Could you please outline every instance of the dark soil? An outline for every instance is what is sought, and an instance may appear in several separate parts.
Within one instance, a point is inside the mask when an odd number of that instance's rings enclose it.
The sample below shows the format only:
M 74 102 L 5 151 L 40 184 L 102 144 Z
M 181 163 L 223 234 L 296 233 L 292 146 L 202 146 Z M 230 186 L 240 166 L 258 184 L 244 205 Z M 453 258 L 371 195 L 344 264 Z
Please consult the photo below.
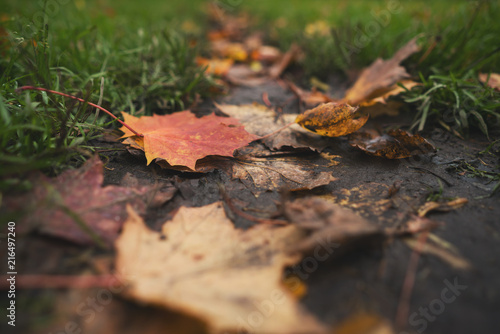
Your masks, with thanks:
M 105 184 L 119 184 L 125 173 L 131 173 L 140 179 L 167 179 L 180 189 L 171 201 L 159 209 L 147 213 L 146 222 L 156 230 L 181 206 L 200 206 L 222 200 L 218 183 L 223 183 L 227 193 L 238 207 L 246 207 L 249 213 L 267 218 L 278 212 L 283 197 L 302 197 L 314 194 L 338 202 L 359 204 L 356 210 L 365 217 L 383 226 L 394 227 L 424 202 L 430 194 L 442 191 L 441 198 L 466 197 L 469 201 L 463 208 L 441 213 L 430 213 L 428 217 L 442 223 L 432 232 L 458 249 L 458 253 L 472 264 L 472 270 L 458 270 L 435 255 L 421 254 L 411 300 L 406 332 L 445 333 L 496 333 L 500 327 L 500 191 L 491 197 L 479 198 L 489 195 L 494 184 L 484 179 L 460 175 L 456 168 L 464 161 L 486 169 L 499 164 L 498 156 L 490 154 L 478 155 L 489 144 L 484 136 L 472 134 L 470 139 L 462 140 L 440 129 L 435 129 L 422 134 L 439 149 L 436 153 L 403 160 L 391 160 L 369 156 L 349 145 L 346 138 L 339 138 L 325 151 L 341 156 L 339 165 L 328 167 L 338 180 L 317 190 L 291 193 L 268 191 L 257 197 L 241 182 L 218 170 L 204 174 L 182 173 L 162 169 L 153 164 L 146 166 L 145 159 L 135 157 L 126 151 L 109 153 L 105 173 Z M 360 311 L 379 314 L 389 319 L 394 319 L 412 251 L 400 237 L 372 245 L 362 245 L 348 252 L 342 252 L 313 268 L 300 264 L 288 271 L 294 271 L 306 283 L 308 292 L 302 300 L 303 305 L 326 324 L 334 325 Z M 96 320 L 86 323 L 76 309 L 90 297 L 95 296 L 99 290 L 44 290 L 18 291 L 18 329 L 20 333 L 35 332 L 71 333 L 66 326 L 71 322 L 83 327 L 85 333 L 132 333 L 147 332 L 144 326 L 162 326 L 170 329 L 169 333 L 199 333 L 204 325 L 184 316 L 114 298 L 111 306 L 96 311 Z M 78 274 L 99 263 L 109 261 L 109 253 L 86 249 L 37 235 L 21 238 L 18 245 L 18 271 L 23 273 Z M 279 106 L 294 96 L 276 83 L 254 88 L 235 88 L 230 96 L 222 98 L 222 102 L 239 104 L 261 102 L 262 93 L 267 92 L 272 103 Z M 369 126 L 384 128 L 391 125 L 409 124 L 408 117 L 402 116 L 394 118 L 377 118 L 369 121 Z M 377 211 L 378 203 L 389 198 L 388 189 L 396 182 L 401 184 L 391 207 L 381 212 Z M 237 225 L 244 228 L 254 224 L 229 212 Z M 453 293 L 442 291 L 455 281 L 461 286 L 453 299 Z M 294 101 L 285 105 L 284 112 L 299 112 L 298 102 Z M 362 193 L 347 195 L 341 190 L 356 187 L 367 190 Z M 209 102 L 200 108 L 202 114 L 214 110 Z

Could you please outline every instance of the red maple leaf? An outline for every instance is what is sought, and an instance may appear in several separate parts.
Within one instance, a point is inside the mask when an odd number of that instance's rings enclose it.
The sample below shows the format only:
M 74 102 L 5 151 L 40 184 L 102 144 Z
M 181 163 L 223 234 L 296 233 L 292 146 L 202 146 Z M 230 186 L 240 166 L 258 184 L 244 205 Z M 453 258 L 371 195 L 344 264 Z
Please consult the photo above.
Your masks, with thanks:
M 163 159 L 173 166 L 185 166 L 195 171 L 196 161 L 207 156 L 215 155 L 222 156 L 232 156 L 235 149 L 248 145 L 252 141 L 260 138 L 247 132 L 241 124 L 235 118 L 217 116 L 213 114 L 199 118 L 189 111 L 182 111 L 169 115 L 159 115 L 135 117 L 124 112 L 122 113 L 126 124 L 130 126 L 143 135 L 143 137 L 136 135 L 124 127 L 119 129 L 125 133 L 121 138 L 131 138 L 139 148 L 144 150 L 148 164 L 156 158 Z

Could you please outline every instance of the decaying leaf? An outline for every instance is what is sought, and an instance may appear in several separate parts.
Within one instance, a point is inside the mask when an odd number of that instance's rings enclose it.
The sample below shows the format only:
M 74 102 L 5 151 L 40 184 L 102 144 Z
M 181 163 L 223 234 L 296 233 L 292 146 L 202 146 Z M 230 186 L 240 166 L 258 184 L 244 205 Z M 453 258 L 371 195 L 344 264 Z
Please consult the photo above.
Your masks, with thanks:
M 418 214 L 421 218 L 425 216 L 431 211 L 443 211 L 445 212 L 454 210 L 460 208 L 465 205 L 469 201 L 465 198 L 458 198 L 453 200 L 445 202 L 437 202 L 431 201 L 426 203 L 418 209 Z
M 347 104 L 325 103 L 313 109 L 308 110 L 304 113 L 298 116 L 295 121 L 305 129 L 323 136 L 334 137 L 343 136 L 356 131 L 364 125 L 368 119 L 368 115 L 357 118 L 354 118 L 357 108 L 354 108 Z
M 398 65 L 403 61 L 403 60 L 419 50 L 419 48 L 416 42 L 416 37 L 403 46 L 391 59 L 385 61 L 379 58 L 373 62 L 370 66 L 363 71 L 360 76 L 351 89 L 346 94 L 344 100 L 350 104 L 355 105 L 370 99 L 384 94 L 395 84 L 399 81 L 409 76 L 404 67 Z
M 181 207 L 172 221 L 166 222 L 159 233 L 148 229 L 142 220 L 132 209 L 128 209 L 129 217 L 116 244 L 118 254 L 116 262 L 117 271 L 123 273 L 129 285 L 124 294 L 133 299 L 179 311 L 202 319 L 213 332 L 228 331 L 232 332 L 277 333 L 304 332 L 313 333 L 324 332 L 323 326 L 297 304 L 296 300 L 281 283 L 282 269 L 299 261 L 301 257 L 287 252 L 288 247 L 302 238 L 304 234 L 293 225 L 277 228 L 266 225 L 258 225 L 248 230 L 238 230 L 226 216 L 222 204 L 218 202 L 207 206 L 196 208 Z
M 292 157 L 292 159 L 278 158 L 268 159 L 238 160 L 232 166 L 232 174 L 234 178 L 238 178 L 250 188 L 257 187 L 257 194 L 263 191 L 269 191 L 282 189 L 292 191 L 307 189 L 311 189 L 328 184 L 336 180 L 332 173 L 323 169 L 318 169 L 319 166 L 313 162 Z
M 496 73 L 487 74 L 485 73 L 480 73 L 479 76 L 479 80 L 489 86 L 499 91 L 500 91 L 500 74 Z
M 155 159 L 162 159 L 172 166 L 185 166 L 194 171 L 198 160 L 208 156 L 231 156 L 236 149 L 246 145 L 259 137 L 246 132 L 237 119 L 217 116 L 213 114 L 198 118 L 188 110 L 168 115 L 159 116 L 159 115 L 136 117 L 123 112 L 123 115 L 126 123 L 145 136 L 140 138 L 124 127 L 119 129 L 125 133 L 121 138 L 129 138 L 137 143 L 137 148 L 144 150 L 148 164 Z
M 285 114 L 278 118 L 276 112 L 263 105 L 254 103 L 252 104 L 238 106 L 238 105 L 215 104 L 217 108 L 226 114 L 240 121 L 245 126 L 245 130 L 260 137 L 270 134 L 290 123 L 293 123 L 297 116 L 293 114 Z M 265 145 L 271 149 L 276 150 L 282 149 L 287 147 L 296 148 L 309 148 L 317 151 L 321 151 L 328 146 L 329 142 L 328 138 L 325 138 L 305 130 L 298 125 L 294 124 L 289 127 L 284 129 L 269 137 L 262 140 Z
M 378 136 L 374 136 L 373 133 L 365 132 L 352 133 L 349 139 L 351 146 L 358 148 L 369 154 L 384 157 L 390 159 L 399 159 L 411 157 L 411 156 L 435 151 L 435 147 L 418 134 L 413 135 L 403 130 L 398 129 L 396 130 L 392 130 L 385 134 Z
M 310 197 L 301 199 L 286 203 L 284 209 L 285 215 L 292 223 L 301 228 L 310 231 L 310 236 L 306 239 L 295 245 L 295 249 L 299 251 L 306 251 L 312 249 L 318 244 L 326 240 L 332 244 L 348 243 L 368 237 L 379 237 L 383 235 L 383 230 L 376 225 L 368 221 L 356 214 L 352 211 L 341 206 L 319 198 Z
M 40 233 L 65 239 L 80 244 L 90 244 L 101 241 L 110 244 L 114 241 L 127 216 L 125 208 L 127 203 L 131 205 L 141 213 L 145 212 L 147 205 L 152 204 L 158 206 L 169 200 L 175 194 L 175 188 L 169 187 L 162 189 L 158 187 L 135 184 L 126 187 L 110 185 L 102 188 L 103 178 L 103 165 L 99 158 L 96 156 L 89 160 L 79 169 L 66 171 L 57 177 L 50 179 L 41 174 L 33 178 L 34 190 L 23 197 L 6 199 L 9 209 L 28 212 L 20 223 L 19 233 L 23 229 L 36 228 Z
M 381 241 L 384 237 L 418 233 L 435 227 L 436 223 L 430 220 L 418 217 L 409 220 L 401 227 L 396 229 L 390 228 L 384 228 L 375 223 L 371 220 L 367 220 L 350 210 L 338 204 L 330 202 L 324 199 L 315 197 L 308 197 L 285 203 L 284 210 L 285 216 L 293 223 L 297 226 L 309 232 L 309 237 L 294 245 L 294 249 L 303 252 L 313 249 L 317 245 L 327 242 L 331 245 L 335 245 L 351 246 L 367 240 Z

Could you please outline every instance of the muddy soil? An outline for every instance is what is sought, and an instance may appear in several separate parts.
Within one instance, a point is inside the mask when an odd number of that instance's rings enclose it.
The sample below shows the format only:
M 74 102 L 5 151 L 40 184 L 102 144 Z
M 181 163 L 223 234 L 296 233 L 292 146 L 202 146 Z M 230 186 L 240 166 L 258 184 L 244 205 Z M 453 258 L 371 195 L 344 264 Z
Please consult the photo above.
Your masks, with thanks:
M 471 178 L 461 174 L 457 168 L 463 160 L 486 169 L 499 164 L 498 155 L 477 155 L 489 144 L 484 136 L 473 134 L 465 141 L 437 128 L 422 134 L 439 149 L 434 153 L 405 160 L 390 160 L 370 156 L 350 146 L 346 138 L 337 138 L 325 152 L 340 156 L 338 165 L 326 167 L 338 180 L 315 190 L 290 193 L 270 191 L 255 196 L 252 188 L 218 170 L 204 174 L 175 172 L 159 168 L 154 164 L 146 166 L 145 159 L 132 156 L 127 150 L 107 154 L 108 160 L 105 171 L 105 184 L 118 184 L 127 172 L 146 182 L 162 179 L 173 183 L 179 190 L 172 200 L 162 207 L 147 213 L 146 222 L 152 229 L 158 229 L 181 206 L 200 206 L 222 200 L 218 184 L 223 183 L 227 193 L 237 206 L 246 208 L 248 213 L 264 217 L 278 213 L 283 197 L 301 197 L 315 195 L 348 206 L 363 216 L 384 227 L 394 227 L 416 210 L 432 194 L 440 194 L 442 198 L 468 198 L 468 203 L 464 207 L 448 212 L 431 212 L 428 217 L 442 223 L 432 232 L 456 249 L 456 254 L 470 262 L 472 270 L 455 269 L 450 263 L 435 255 L 421 254 L 411 299 L 406 333 L 496 333 L 500 326 L 500 192 L 488 198 L 494 184 L 480 178 Z M 324 323 L 334 326 L 351 315 L 363 311 L 380 315 L 392 321 L 396 314 L 403 283 L 412 251 L 401 237 L 373 245 L 362 245 L 312 265 L 305 262 L 287 270 L 300 277 L 307 286 L 307 293 L 300 302 Z M 69 333 L 80 328 L 85 333 L 146 333 L 156 328 L 166 328 L 169 333 L 203 333 L 203 324 L 179 314 L 129 302 L 117 296 L 96 305 L 93 312 L 86 302 L 100 293 L 99 289 L 75 290 L 19 290 L 18 301 L 18 333 Z M 19 273 L 69 274 L 91 273 L 90 267 L 109 265 L 113 257 L 111 253 L 78 247 L 65 242 L 37 235 L 30 235 L 19 240 L 18 249 Z M 267 92 L 273 105 L 288 103 L 283 110 L 290 113 L 299 112 L 298 102 L 289 100 L 293 95 L 281 86 L 274 83 L 252 88 L 235 88 L 229 96 L 221 98 L 219 102 L 239 104 L 262 102 L 262 93 Z M 412 117 L 403 116 L 371 119 L 368 126 L 384 128 L 391 125 L 408 124 Z M 228 211 L 237 226 L 244 228 L 254 224 Z M 199 113 L 214 111 L 210 101 L 200 107 Z M 388 190 L 395 184 L 400 184 L 399 191 L 391 197 Z M 315 159 L 315 154 L 304 154 L 302 159 Z M 84 316 L 77 310 L 90 312 L 96 317 Z

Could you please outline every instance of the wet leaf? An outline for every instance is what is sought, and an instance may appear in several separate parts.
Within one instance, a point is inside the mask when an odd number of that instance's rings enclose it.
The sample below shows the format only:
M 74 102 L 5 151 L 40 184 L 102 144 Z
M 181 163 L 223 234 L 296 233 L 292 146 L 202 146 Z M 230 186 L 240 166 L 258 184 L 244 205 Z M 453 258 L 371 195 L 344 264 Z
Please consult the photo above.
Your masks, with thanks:
M 370 66 L 363 71 L 351 89 L 349 89 L 343 100 L 353 105 L 355 105 L 381 95 L 385 94 L 388 89 L 399 81 L 410 76 L 403 67 L 398 65 L 411 55 L 420 50 L 416 42 L 416 38 L 414 38 L 404 46 L 390 59 L 385 61 L 379 58 L 373 62 Z
M 102 241 L 110 245 L 117 236 L 119 231 L 127 216 L 125 209 L 127 203 L 143 214 L 149 204 L 156 206 L 161 205 L 170 199 L 175 194 L 175 188 L 170 186 L 160 187 L 136 183 L 130 184 L 132 177 L 128 176 L 128 180 L 123 180 L 127 187 L 113 185 L 102 187 L 103 179 L 103 165 L 99 158 L 96 156 L 89 160 L 79 169 L 67 171 L 55 178 L 48 178 L 41 174 L 33 178 L 34 189 L 26 195 L 7 199 L 7 206 L 12 210 L 22 210 L 27 213 L 20 223 L 19 231 L 34 228 L 43 234 L 65 239 L 80 244 L 91 244 Z
M 181 207 L 173 219 L 164 224 L 161 232 L 150 231 L 139 216 L 129 207 L 129 218 L 125 224 L 122 234 L 116 243 L 117 252 L 116 269 L 123 274 L 130 285 L 124 294 L 138 301 L 161 306 L 200 318 L 214 332 L 229 331 L 233 332 L 244 331 L 259 333 L 321 332 L 325 329 L 298 304 L 296 300 L 280 282 L 284 268 L 299 261 L 301 256 L 287 253 L 288 246 L 303 238 L 303 233 L 294 226 L 277 228 L 267 225 L 257 225 L 248 230 L 238 230 L 226 216 L 222 204 L 218 202 L 207 206 L 196 208 Z
M 298 116 L 295 121 L 305 129 L 323 136 L 334 137 L 343 136 L 356 131 L 364 125 L 368 119 L 368 116 L 363 116 L 359 118 L 354 118 L 357 108 L 354 108 L 347 104 L 325 103 L 313 109 L 307 110 L 305 113 Z
M 159 115 L 136 117 L 123 112 L 125 122 L 136 130 L 144 135 L 144 137 L 134 136 L 132 132 L 124 127 L 119 129 L 125 133 L 121 138 L 129 138 L 136 143 L 136 148 L 144 150 L 148 165 L 155 159 L 165 160 L 170 166 L 184 166 L 194 171 L 198 160 L 208 156 L 232 156 L 235 150 L 246 145 L 258 137 L 247 132 L 236 119 L 211 115 L 198 118 L 188 110 L 172 114 L 160 116 Z
M 237 105 L 215 104 L 217 108 L 226 114 L 238 120 L 245 126 L 245 130 L 260 137 L 270 134 L 290 123 L 293 123 L 297 116 L 293 114 L 284 114 L 279 117 L 275 111 L 266 107 L 266 106 L 254 103 L 246 105 Z M 277 150 L 289 147 L 294 148 L 309 148 L 313 150 L 320 151 L 327 147 L 329 143 L 328 139 L 312 133 L 302 128 L 296 124 L 291 125 L 291 126 L 280 131 L 274 135 L 264 139 L 262 141 L 269 149 Z
M 418 134 L 413 135 L 405 131 L 399 129 L 397 130 L 392 130 L 385 134 L 375 137 L 373 133 L 363 132 L 354 133 L 349 138 L 351 146 L 358 148 L 371 155 L 384 157 L 390 159 L 398 159 L 407 158 L 416 155 L 435 151 L 435 147 Z
M 328 184 L 336 180 L 332 173 L 325 168 L 321 170 L 318 165 L 313 162 L 307 160 L 290 157 L 286 158 L 240 160 L 236 161 L 232 166 L 232 176 L 239 179 L 251 189 L 255 187 L 258 189 L 254 193 L 259 193 L 265 191 L 279 190 L 279 189 L 291 191 L 302 190 L 306 189 L 310 190 L 314 188 Z

